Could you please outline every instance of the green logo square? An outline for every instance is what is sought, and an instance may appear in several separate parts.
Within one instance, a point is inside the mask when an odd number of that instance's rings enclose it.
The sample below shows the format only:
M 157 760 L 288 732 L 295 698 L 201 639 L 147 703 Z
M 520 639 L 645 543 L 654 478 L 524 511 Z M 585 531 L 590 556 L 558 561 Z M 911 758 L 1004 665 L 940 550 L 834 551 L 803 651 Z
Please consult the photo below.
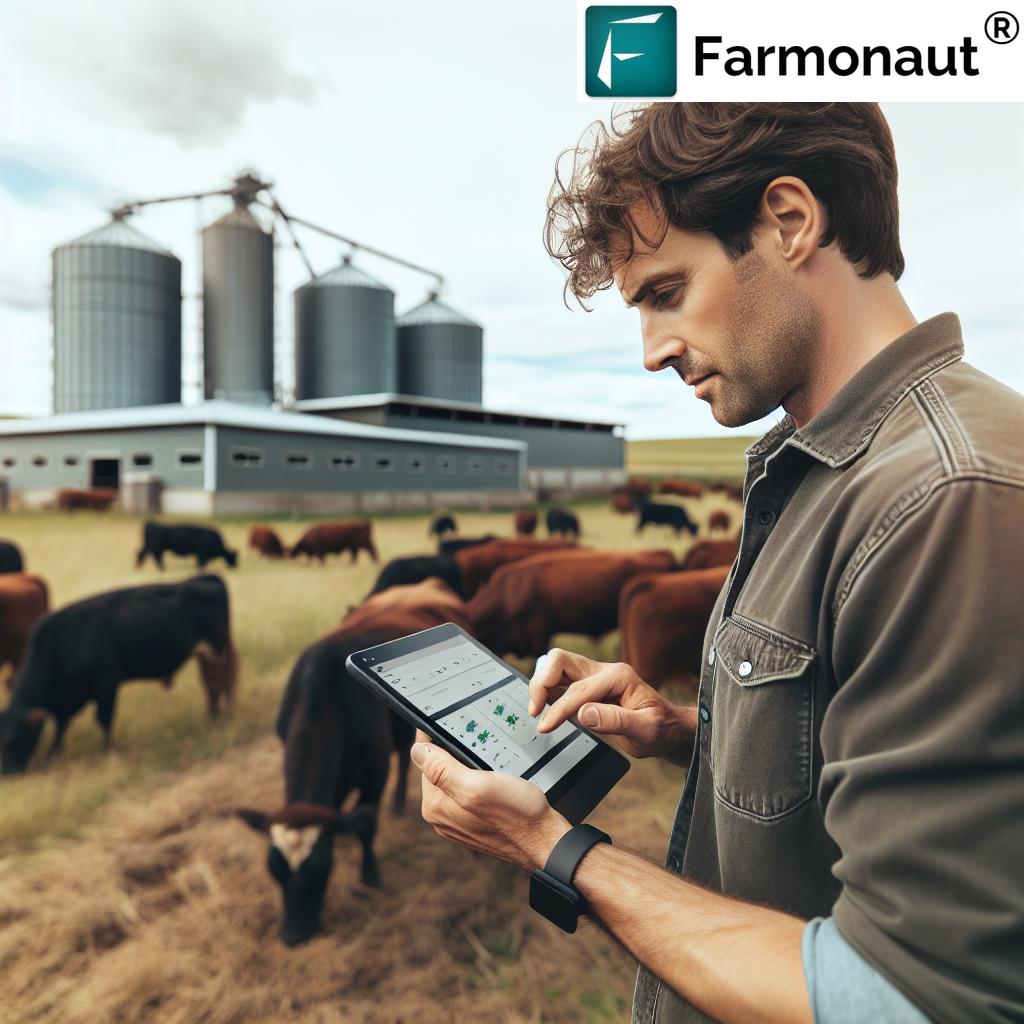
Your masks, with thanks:
M 585 13 L 585 89 L 588 97 L 670 97 L 676 94 L 677 57 L 676 52 L 676 9 L 670 6 L 590 6 Z

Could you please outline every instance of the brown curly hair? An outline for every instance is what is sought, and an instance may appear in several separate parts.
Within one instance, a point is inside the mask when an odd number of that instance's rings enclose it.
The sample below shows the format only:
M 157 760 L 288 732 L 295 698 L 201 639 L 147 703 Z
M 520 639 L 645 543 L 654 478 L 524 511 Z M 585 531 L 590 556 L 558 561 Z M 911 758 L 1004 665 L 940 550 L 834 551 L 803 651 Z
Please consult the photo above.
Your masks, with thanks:
M 775 178 L 786 174 L 803 179 L 827 213 L 821 247 L 834 241 L 866 280 L 886 272 L 898 280 L 905 266 L 898 235 L 897 169 L 891 132 L 878 104 L 864 103 L 655 103 L 613 113 L 609 128 L 598 120 L 587 129 L 577 146 L 564 151 L 557 160 L 555 180 L 549 194 L 544 236 L 546 250 L 570 272 L 565 289 L 582 302 L 613 283 L 611 254 L 626 260 L 634 253 L 634 237 L 656 249 L 670 224 L 684 229 L 712 231 L 732 260 L 749 251 L 763 190 Z M 640 202 L 664 214 L 660 237 L 648 238 L 638 230 L 629 210 Z M 562 163 L 571 157 L 571 170 L 563 175 Z

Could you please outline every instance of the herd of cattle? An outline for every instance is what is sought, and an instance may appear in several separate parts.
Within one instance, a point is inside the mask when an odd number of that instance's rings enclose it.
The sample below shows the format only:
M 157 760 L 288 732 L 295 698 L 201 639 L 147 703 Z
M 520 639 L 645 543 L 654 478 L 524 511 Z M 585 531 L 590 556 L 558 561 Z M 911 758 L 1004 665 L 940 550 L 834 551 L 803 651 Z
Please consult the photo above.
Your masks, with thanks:
M 348 677 L 343 665 L 351 652 L 446 622 L 455 622 L 501 656 L 533 657 L 545 653 L 557 633 L 598 637 L 619 628 L 621 657 L 654 686 L 698 670 L 704 629 L 739 545 L 736 537 L 696 540 L 680 563 L 671 550 L 613 551 L 582 547 L 579 520 L 566 509 L 550 509 L 547 515 L 548 538 L 536 539 L 537 513 L 516 512 L 513 537 L 450 537 L 457 525 L 450 515 L 433 521 L 437 552 L 395 559 L 383 566 L 368 596 L 345 614 L 338 626 L 299 655 L 285 687 L 275 730 L 284 745 L 285 801 L 277 811 L 239 810 L 240 818 L 269 837 L 268 869 L 281 887 L 285 907 L 279 935 L 288 945 L 306 940 L 318 928 L 336 835 L 353 834 L 362 845 L 362 882 L 376 886 L 380 877 L 373 850 L 379 806 L 394 750 L 398 752 L 399 775 L 392 808 L 400 814 L 404 803 L 412 729 Z M 27 572 L 15 545 L 0 541 L 0 672 L 9 663 L 10 702 L 0 716 L 0 766 L 4 773 L 25 772 L 49 716 L 56 723 L 51 755 L 59 750 L 69 721 L 90 702 L 109 745 L 118 688 L 126 680 L 156 679 L 169 688 L 175 674 L 192 656 L 197 659 L 211 717 L 234 697 L 239 664 L 231 632 L 228 590 L 220 577 L 205 573 L 177 583 L 136 586 L 99 594 L 50 612 L 46 582 Z M 327 554 L 366 551 L 377 561 L 371 522 L 353 520 L 311 527 L 289 547 L 269 526 L 253 526 L 248 543 L 263 557 L 324 559 Z M 162 569 L 165 552 L 195 557 L 200 569 L 219 557 L 233 568 L 239 559 L 214 528 L 146 523 L 137 565 L 150 556 Z M 652 522 L 698 531 L 695 524 L 660 517 L 646 494 L 631 488 L 613 497 L 627 496 L 637 513 L 637 530 Z M 353 811 L 339 810 L 352 792 L 359 794 Z

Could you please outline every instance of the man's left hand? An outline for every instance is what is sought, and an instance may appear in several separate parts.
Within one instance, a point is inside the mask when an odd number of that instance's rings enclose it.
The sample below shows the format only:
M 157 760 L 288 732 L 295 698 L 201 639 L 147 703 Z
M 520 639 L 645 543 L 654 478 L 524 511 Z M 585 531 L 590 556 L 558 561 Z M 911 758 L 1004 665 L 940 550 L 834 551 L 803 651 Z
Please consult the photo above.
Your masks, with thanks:
M 417 743 L 411 750 L 412 759 L 422 773 L 422 815 L 439 835 L 472 849 L 514 864 L 529 872 L 543 866 L 556 842 L 570 827 L 569 822 L 549 805 L 542 791 L 530 781 L 509 774 L 469 768 L 435 744 L 421 731 L 417 731 Z

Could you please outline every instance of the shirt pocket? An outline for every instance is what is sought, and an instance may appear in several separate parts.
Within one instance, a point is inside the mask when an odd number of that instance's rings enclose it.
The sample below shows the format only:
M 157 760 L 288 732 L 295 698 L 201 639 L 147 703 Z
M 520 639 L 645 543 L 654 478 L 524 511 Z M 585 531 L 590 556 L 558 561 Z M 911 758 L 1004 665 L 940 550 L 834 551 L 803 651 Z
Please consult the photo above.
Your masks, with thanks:
M 771 820 L 789 813 L 811 798 L 812 789 L 813 678 L 816 655 L 814 648 L 736 613 L 721 622 L 714 637 L 714 685 L 710 756 L 716 798 L 733 809 L 761 820 Z

